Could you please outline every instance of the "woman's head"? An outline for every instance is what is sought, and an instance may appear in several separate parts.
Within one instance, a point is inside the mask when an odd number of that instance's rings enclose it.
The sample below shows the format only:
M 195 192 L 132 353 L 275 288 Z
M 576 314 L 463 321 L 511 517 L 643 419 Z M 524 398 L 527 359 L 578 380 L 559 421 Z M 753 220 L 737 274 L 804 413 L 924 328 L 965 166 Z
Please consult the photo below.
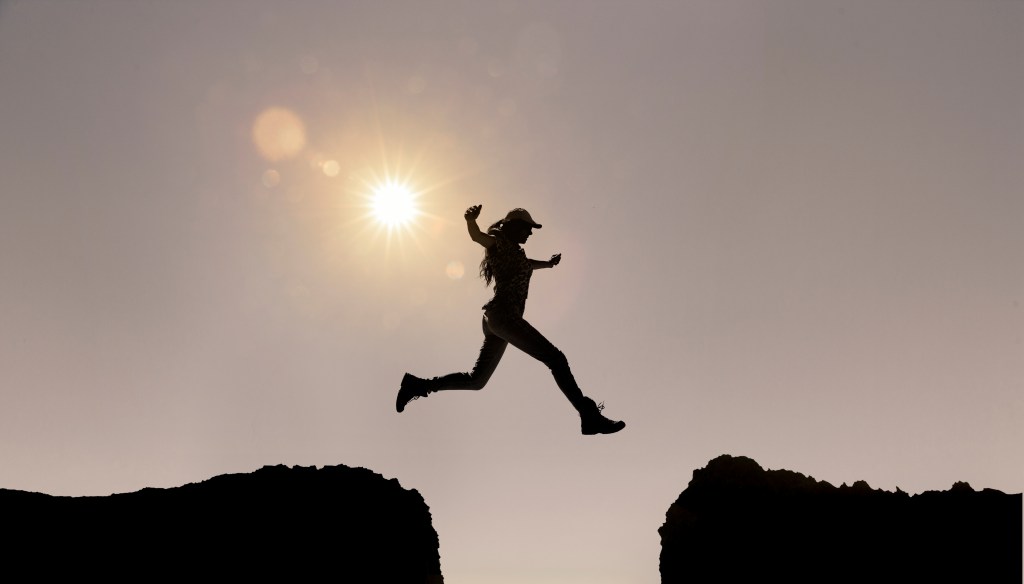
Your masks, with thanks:
M 527 211 L 521 208 L 517 208 L 508 212 L 505 217 L 488 227 L 487 232 L 491 236 L 499 237 L 517 244 L 523 244 L 532 234 L 533 228 L 542 228 L 541 224 L 535 222 Z M 485 281 L 485 285 L 490 285 L 493 279 L 494 271 L 490 261 L 491 257 L 490 248 L 486 248 L 480 267 L 480 275 Z
M 526 224 L 534 228 L 542 228 L 541 224 L 535 222 L 529 212 L 522 208 L 515 208 L 507 213 L 504 219 L 505 222 L 518 221 Z
M 542 225 L 534 221 L 528 211 L 522 208 L 515 208 L 507 213 L 505 217 L 491 226 L 488 230 L 490 234 L 503 237 L 517 244 L 524 244 L 532 233 L 532 229 L 542 227 Z
M 517 220 L 505 221 L 500 228 L 500 235 L 514 243 L 521 244 L 525 244 L 528 238 L 531 236 L 534 225 L 518 219 Z

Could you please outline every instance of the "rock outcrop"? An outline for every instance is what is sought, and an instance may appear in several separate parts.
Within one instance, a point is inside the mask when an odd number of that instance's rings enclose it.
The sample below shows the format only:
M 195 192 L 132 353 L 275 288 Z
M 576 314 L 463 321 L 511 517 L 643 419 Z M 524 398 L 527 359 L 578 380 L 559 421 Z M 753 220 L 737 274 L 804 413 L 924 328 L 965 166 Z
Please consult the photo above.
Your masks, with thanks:
M 710 461 L 705 468 L 694 471 L 691 482 L 670 507 L 660 532 L 662 543 L 660 564 L 662 583 L 779 581 L 784 582 L 1021 582 L 1021 494 L 1011 495 L 989 489 L 977 492 L 966 483 L 955 483 L 950 491 L 915 494 L 871 489 L 864 481 L 838 487 L 789 470 L 766 470 L 749 458 L 724 455 Z
M 0 549 L 6 573 L 27 580 L 84 579 L 91 575 L 114 581 L 197 580 L 228 581 L 255 578 L 432 584 L 442 582 L 438 537 L 432 525 L 430 512 L 420 494 L 369 470 L 344 466 L 312 467 L 289 467 L 278 465 L 246 474 L 221 475 L 202 482 L 169 489 L 147 488 L 137 492 L 100 497 L 63 497 L 0 489 L 0 520 L 5 534 Z

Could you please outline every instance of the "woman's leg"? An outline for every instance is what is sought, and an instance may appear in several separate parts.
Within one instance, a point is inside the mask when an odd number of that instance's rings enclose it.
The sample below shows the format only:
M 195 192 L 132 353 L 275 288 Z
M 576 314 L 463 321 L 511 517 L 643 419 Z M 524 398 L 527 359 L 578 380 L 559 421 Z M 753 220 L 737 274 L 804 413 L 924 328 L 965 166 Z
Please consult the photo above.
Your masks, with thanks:
M 461 389 L 478 390 L 484 387 L 495 369 L 509 343 L 542 362 L 550 368 L 558 386 L 581 416 L 581 432 L 586 435 L 615 433 L 624 428 L 626 423 L 609 419 L 600 414 L 603 407 L 584 395 L 576 383 L 565 356 L 538 331 L 520 316 L 488 312 L 484 316 L 483 322 L 484 342 L 473 370 L 468 373 L 454 373 L 428 380 L 406 374 L 397 398 L 397 411 L 402 412 L 409 401 L 436 391 Z
M 485 318 L 482 323 L 484 341 L 473 370 L 468 373 L 454 373 L 430 379 L 423 379 L 407 373 L 403 377 L 396 401 L 396 410 L 401 413 L 409 402 L 434 392 L 445 390 L 478 390 L 484 387 L 496 368 L 507 346 L 508 342 L 490 330 Z
M 523 318 L 512 315 L 502 315 L 489 312 L 485 314 L 485 327 L 489 326 L 494 333 L 524 352 L 545 364 L 551 371 L 558 387 L 577 410 L 587 407 L 587 400 L 577 384 L 564 354 Z
M 625 427 L 625 422 L 607 419 L 601 412 L 603 407 L 584 395 L 578 386 L 570 370 L 566 357 L 539 332 L 520 316 L 494 313 L 489 312 L 485 314 L 485 319 L 493 332 L 528 354 L 541 361 L 550 368 L 557 384 L 563 393 L 578 412 L 581 420 L 581 432 L 585 435 L 616 433 Z
M 479 390 L 483 388 L 495 370 L 509 342 L 492 332 L 485 317 L 482 324 L 484 340 L 474 367 L 469 373 L 454 373 L 435 378 L 427 382 L 431 391 L 456 390 Z

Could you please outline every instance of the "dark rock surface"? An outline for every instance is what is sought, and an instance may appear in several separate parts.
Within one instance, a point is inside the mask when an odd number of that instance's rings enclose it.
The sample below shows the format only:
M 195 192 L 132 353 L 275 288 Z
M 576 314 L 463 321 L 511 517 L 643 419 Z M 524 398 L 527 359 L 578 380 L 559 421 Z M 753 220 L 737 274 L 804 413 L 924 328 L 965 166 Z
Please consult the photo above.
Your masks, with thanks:
M 3 566 L 0 577 L 16 575 L 23 580 L 82 579 L 91 575 L 121 581 L 237 579 L 242 578 L 321 579 L 346 582 L 441 583 L 439 543 L 428 508 L 420 494 L 369 470 L 344 466 L 290 467 L 279 465 L 244 474 L 223 475 L 198 483 L 167 489 L 151 489 L 102 497 L 56 497 L 43 494 L 0 489 L 0 522 L 4 533 L 0 550 Z
M 660 564 L 662 583 L 779 581 L 784 582 L 1021 582 L 1021 494 L 1011 495 L 989 489 L 976 491 L 966 483 L 956 483 L 948 492 L 931 491 L 912 496 L 899 490 L 892 492 L 872 489 L 864 481 L 838 487 L 789 470 L 766 470 L 750 458 L 723 455 L 710 461 L 705 468 L 694 471 L 691 482 L 670 507 L 660 532 L 662 543 Z

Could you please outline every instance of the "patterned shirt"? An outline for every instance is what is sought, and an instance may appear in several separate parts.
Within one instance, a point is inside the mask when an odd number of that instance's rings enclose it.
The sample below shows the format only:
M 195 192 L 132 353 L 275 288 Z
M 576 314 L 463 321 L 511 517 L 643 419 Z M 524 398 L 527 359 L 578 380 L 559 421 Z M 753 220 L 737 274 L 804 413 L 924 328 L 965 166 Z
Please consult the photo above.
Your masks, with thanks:
M 533 270 L 530 262 L 521 246 L 499 235 L 495 239 L 495 244 L 489 248 L 486 253 L 490 254 L 490 264 L 493 270 L 495 294 L 493 298 L 483 306 L 483 310 L 499 310 L 506 314 L 522 316 L 528 294 L 529 285 Z

